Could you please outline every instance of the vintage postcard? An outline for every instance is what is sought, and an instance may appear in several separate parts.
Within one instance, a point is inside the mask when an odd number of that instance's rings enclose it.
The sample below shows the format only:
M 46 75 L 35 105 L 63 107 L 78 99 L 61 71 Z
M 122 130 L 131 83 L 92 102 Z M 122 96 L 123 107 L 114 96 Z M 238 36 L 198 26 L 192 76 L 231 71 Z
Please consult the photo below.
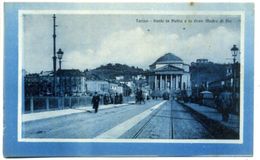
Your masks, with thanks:
M 4 153 L 6 157 L 55 156 L 212 156 L 251 156 L 253 148 L 253 69 L 254 55 L 253 50 L 254 40 L 253 25 L 254 19 L 253 4 L 225 3 L 181 3 L 177 4 L 171 3 L 142 3 L 122 4 L 102 3 L 98 4 L 90 3 L 36 3 L 5 3 L 5 96 Z

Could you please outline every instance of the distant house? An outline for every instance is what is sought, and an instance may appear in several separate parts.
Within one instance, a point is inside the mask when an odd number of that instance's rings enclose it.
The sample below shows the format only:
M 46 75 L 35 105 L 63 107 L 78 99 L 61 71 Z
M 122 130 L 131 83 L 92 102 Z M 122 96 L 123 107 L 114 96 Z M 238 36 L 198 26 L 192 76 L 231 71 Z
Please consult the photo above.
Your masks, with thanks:
M 88 93 L 92 93 L 97 92 L 99 94 L 111 94 L 118 93 L 118 94 L 122 93 L 122 94 L 124 93 L 124 89 L 123 84 L 119 84 L 114 82 L 110 82 L 102 80 L 87 80 L 86 83 L 87 91 Z
M 206 64 L 212 63 L 211 64 L 214 62 L 210 62 L 208 59 L 202 58 L 198 59 L 196 59 L 196 62 L 193 62 L 192 61 L 191 66 L 197 65 Z
M 25 93 L 24 91 L 25 96 L 37 96 L 35 95 L 39 96 L 41 92 L 41 88 L 39 87 L 40 85 L 40 78 L 39 74 L 27 74 L 24 78 L 24 87 Z
M 137 76 L 132 76 L 132 79 L 135 80 L 142 80 L 147 78 L 143 75 L 135 75 Z
M 40 95 L 43 96 L 49 96 L 53 94 L 53 80 L 54 82 L 53 72 L 51 71 L 43 71 L 42 72 L 41 71 L 39 75 L 40 79 L 41 93 Z
M 208 63 L 209 62 L 208 59 L 198 59 L 197 58 L 196 63 Z
M 97 93 L 101 94 L 109 93 L 109 82 L 101 80 L 87 80 L 86 83 L 87 92 L 90 93 L 99 92 Z
M 61 69 L 63 70 L 58 70 L 55 75 L 56 79 L 54 82 L 54 75 L 52 71 L 43 71 L 38 74 L 29 74 L 25 75 L 24 79 L 25 85 L 25 95 L 28 96 L 49 96 L 54 95 L 54 90 L 55 88 L 55 95 L 58 96 L 75 96 L 84 95 L 86 92 L 85 82 L 85 78 L 84 74 L 80 71 L 76 69 Z M 55 87 L 54 88 L 54 83 L 55 83 Z
M 126 83 L 125 81 L 125 86 L 126 84 L 129 88 L 134 89 L 135 87 L 135 83 L 134 85 L 133 81 L 127 81 Z
M 56 86 L 59 93 L 58 94 L 62 96 L 64 95 L 67 96 L 78 96 L 86 94 L 85 76 L 84 75 L 80 70 L 76 69 L 61 69 L 63 70 L 58 70 L 56 73 L 57 82 L 57 86 Z
M 109 83 L 110 92 L 111 91 L 114 93 L 123 94 L 123 87 L 120 85 L 116 83 L 110 82 L 112 83 Z
M 124 76 L 116 76 L 116 78 L 115 76 L 116 80 L 120 81 L 123 80 L 124 80 Z
M 25 96 L 48 96 L 53 94 L 53 80 L 54 80 L 53 76 L 53 72 L 49 71 L 43 71 L 39 73 L 30 74 L 26 74 L 24 78 L 24 92 Z

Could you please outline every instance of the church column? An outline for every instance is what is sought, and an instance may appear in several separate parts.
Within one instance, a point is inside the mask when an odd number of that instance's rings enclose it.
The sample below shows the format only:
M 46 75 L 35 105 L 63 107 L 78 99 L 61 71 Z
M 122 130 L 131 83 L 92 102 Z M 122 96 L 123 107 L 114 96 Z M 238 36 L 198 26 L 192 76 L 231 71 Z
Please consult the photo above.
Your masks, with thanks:
M 168 75 L 166 75 L 166 84 L 165 82 L 166 86 L 165 88 L 168 89 L 169 85 L 168 87 Z
M 164 79 L 163 83 L 164 81 L 163 86 L 163 90 L 167 89 L 166 88 L 166 82 L 167 76 L 165 74 Z
M 164 90 L 164 78 L 162 74 L 162 90 Z
M 165 78 L 162 74 L 162 90 L 164 90 L 165 84 Z
M 168 89 L 168 75 L 166 75 L 166 84 L 165 82 L 166 85 L 165 89 Z
M 170 89 L 171 91 L 173 87 L 172 86 L 173 83 L 172 82 L 173 78 L 172 80 L 172 75 L 170 75 Z
M 173 84 L 172 89 L 175 90 L 176 90 L 176 77 L 177 76 L 173 75 Z
M 182 76 L 182 75 L 180 75 L 180 88 L 182 91 L 183 87 Z
M 157 75 L 155 75 L 155 85 L 153 86 L 155 86 L 154 90 L 157 90 L 157 84 L 158 86 L 157 79 Z
M 162 75 L 160 75 L 160 92 L 162 89 Z
M 166 89 L 166 85 L 167 75 L 165 75 L 164 78 L 164 85 L 163 89 L 165 90 Z
M 173 89 L 176 90 L 176 75 L 174 75 L 173 82 Z
M 176 83 L 175 81 L 176 87 L 175 85 L 176 88 L 174 89 L 178 90 L 179 88 L 179 79 L 177 74 L 175 77 L 175 79 Z

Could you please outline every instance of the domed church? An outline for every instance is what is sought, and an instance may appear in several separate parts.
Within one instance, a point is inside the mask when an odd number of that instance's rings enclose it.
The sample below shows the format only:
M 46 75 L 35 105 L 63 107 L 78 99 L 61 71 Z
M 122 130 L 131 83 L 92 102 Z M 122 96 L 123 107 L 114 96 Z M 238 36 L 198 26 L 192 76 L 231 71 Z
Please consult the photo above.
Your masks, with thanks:
M 180 91 L 183 90 L 187 91 L 187 94 L 190 95 L 191 91 L 190 74 L 189 69 L 189 65 L 184 63 L 183 60 L 172 53 L 166 53 L 166 54 L 159 58 L 152 64 L 148 67 L 150 67 L 150 73 L 148 81 L 150 88 L 154 91 L 160 91 L 160 93 L 166 92 L 175 93 Z

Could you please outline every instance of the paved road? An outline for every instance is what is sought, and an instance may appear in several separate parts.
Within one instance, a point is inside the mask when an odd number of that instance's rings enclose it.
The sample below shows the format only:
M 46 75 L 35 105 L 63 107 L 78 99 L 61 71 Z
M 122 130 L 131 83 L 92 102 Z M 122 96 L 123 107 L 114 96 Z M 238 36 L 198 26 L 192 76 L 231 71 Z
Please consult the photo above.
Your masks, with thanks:
M 121 137 L 119 138 L 130 138 L 147 139 L 145 138 L 152 139 L 207 139 L 213 137 L 209 133 L 199 122 L 194 119 L 192 115 L 188 112 L 179 104 L 175 101 L 168 101 L 159 109 L 140 123 L 134 127 Z
M 94 138 L 99 135 L 108 130 L 119 124 L 148 109 L 161 102 L 162 101 L 150 101 L 145 104 L 139 105 L 129 105 L 122 107 L 108 109 L 104 110 L 100 110 L 97 114 L 93 113 L 86 112 L 74 114 L 58 117 L 41 120 L 27 122 L 23 123 L 23 137 L 34 138 Z
M 127 106 L 102 110 L 96 114 L 94 113 L 85 112 L 47 119 L 23 123 L 23 137 L 32 138 L 105 138 L 119 138 L 130 139 L 134 138 L 145 139 L 195 139 L 201 138 L 202 139 L 212 138 L 205 128 L 193 118 L 191 114 L 185 110 L 182 106 L 174 101 L 168 101 L 164 102 L 160 100 L 151 100 L 145 104 L 139 105 L 127 105 Z

